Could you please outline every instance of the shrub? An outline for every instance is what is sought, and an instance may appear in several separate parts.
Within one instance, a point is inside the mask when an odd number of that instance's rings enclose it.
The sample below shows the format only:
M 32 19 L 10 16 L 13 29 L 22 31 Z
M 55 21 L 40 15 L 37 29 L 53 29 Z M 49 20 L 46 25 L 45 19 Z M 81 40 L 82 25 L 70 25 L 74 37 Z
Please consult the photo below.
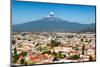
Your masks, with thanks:
M 68 58 L 74 60 L 80 59 L 80 56 L 78 55 L 73 55 Z
M 65 58 L 66 56 L 67 55 L 60 53 L 62 52 L 58 52 L 57 55 L 57 57 L 61 59 L 61 58 Z
M 43 54 L 51 54 L 51 51 L 45 51 L 43 52 L 41 53 Z

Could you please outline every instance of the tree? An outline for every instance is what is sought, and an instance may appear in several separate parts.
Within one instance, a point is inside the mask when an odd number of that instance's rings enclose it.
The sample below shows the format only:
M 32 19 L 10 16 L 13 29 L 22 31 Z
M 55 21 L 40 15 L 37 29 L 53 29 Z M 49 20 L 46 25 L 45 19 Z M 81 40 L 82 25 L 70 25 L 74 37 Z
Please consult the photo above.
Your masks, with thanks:
M 18 54 L 14 54 L 13 59 L 13 63 L 16 63 L 18 61 L 19 57 L 19 55 Z
M 26 60 L 24 64 L 25 64 L 26 67 L 28 64 Z
M 74 48 L 75 50 L 79 50 L 79 47 L 78 49 L 79 45 L 80 44 L 76 44 Z
M 18 40 L 21 40 L 19 37 Z
M 89 56 L 89 61 L 93 61 L 93 60 L 92 56 Z
M 49 50 L 47 51 L 42 52 L 42 54 L 51 54 L 51 51 Z
M 56 57 L 57 55 L 57 54 L 54 50 L 52 54 L 52 55 Z
M 81 41 L 82 42 L 85 40 L 82 38 Z
M 17 50 L 15 46 L 14 50 L 14 54 L 17 54 Z
M 82 49 L 82 55 L 84 55 L 85 45 L 86 44 L 83 44 Z
M 66 57 L 66 55 L 61 53 L 62 52 L 58 52 L 57 54 L 57 58 L 61 58 L 59 59 L 64 58 Z
M 60 53 L 62 52 L 55 53 L 57 52 L 53 52 L 52 55 L 54 55 L 55 58 L 60 59 L 67 57 L 65 56 L 67 55 Z
M 14 50 L 13 61 L 13 63 L 16 63 L 19 58 L 19 55 L 17 54 L 17 50 L 15 46 Z
M 20 34 L 23 36 L 24 36 L 27 34 L 25 33 Z
M 16 40 L 12 39 L 12 44 L 15 44 L 16 42 Z
M 69 38 L 73 38 L 73 35 L 68 35 L 70 36 L 66 36 Z
M 27 56 L 27 52 L 23 52 L 19 54 L 21 55 L 19 56 L 23 56 L 23 57 Z
M 60 46 L 61 43 L 54 40 L 51 40 L 51 48 L 53 48 L 59 46 Z
M 59 58 L 55 57 L 54 56 L 53 61 L 58 61 L 58 59 Z
M 31 39 L 27 40 L 30 41 L 31 41 Z
M 22 64 L 26 63 L 25 62 L 25 59 L 21 59 L 20 62 Z
M 44 48 L 40 45 L 39 44 L 36 48 L 36 50 L 40 51 L 40 53 L 43 49 Z

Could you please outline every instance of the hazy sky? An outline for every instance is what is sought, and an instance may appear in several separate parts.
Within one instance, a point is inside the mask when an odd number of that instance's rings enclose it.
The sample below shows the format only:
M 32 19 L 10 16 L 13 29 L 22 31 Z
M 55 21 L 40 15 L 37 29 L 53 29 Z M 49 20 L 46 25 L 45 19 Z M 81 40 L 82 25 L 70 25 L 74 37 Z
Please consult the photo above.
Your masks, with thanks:
M 87 6 L 75 5 L 71 5 L 65 4 L 67 5 L 63 4 L 54 4 L 46 3 L 30 2 L 21 2 L 13 0 L 11 1 L 13 1 L 12 4 L 12 24 L 18 24 L 25 23 L 31 21 L 37 20 L 42 18 L 48 16 L 49 12 L 54 12 L 56 16 L 60 18 L 68 21 L 80 23 L 85 24 L 95 23 L 95 6 Z

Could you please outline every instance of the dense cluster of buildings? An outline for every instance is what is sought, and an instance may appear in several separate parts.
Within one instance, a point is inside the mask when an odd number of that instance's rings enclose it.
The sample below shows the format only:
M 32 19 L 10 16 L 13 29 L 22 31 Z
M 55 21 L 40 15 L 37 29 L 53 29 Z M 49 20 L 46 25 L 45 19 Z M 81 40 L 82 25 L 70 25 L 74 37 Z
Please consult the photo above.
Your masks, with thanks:
M 77 62 L 90 61 L 94 61 L 97 59 L 95 58 L 96 52 L 96 37 L 95 33 L 70 33 L 62 32 L 64 33 L 58 32 L 52 32 L 54 33 L 46 32 L 37 33 L 27 32 L 13 32 L 12 35 L 12 60 L 13 64 L 25 65 L 36 64 L 41 64 L 56 63 Z

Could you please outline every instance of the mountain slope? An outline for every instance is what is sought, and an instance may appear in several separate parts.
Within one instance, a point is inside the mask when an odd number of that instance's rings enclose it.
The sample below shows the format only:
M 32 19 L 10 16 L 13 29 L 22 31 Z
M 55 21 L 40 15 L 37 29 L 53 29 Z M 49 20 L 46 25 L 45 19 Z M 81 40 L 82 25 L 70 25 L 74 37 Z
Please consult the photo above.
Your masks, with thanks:
M 96 32 L 96 24 L 94 23 L 90 24 L 86 27 L 86 28 L 81 30 L 80 32 Z
M 66 21 L 56 17 L 55 16 L 53 13 L 50 13 L 49 16 L 46 17 L 39 20 L 29 22 L 21 24 L 13 25 L 12 28 L 13 31 L 22 32 L 24 31 L 29 32 L 41 32 L 45 31 L 50 32 L 75 32 L 86 29 L 89 25 L 90 24 L 81 24 L 79 23 Z

